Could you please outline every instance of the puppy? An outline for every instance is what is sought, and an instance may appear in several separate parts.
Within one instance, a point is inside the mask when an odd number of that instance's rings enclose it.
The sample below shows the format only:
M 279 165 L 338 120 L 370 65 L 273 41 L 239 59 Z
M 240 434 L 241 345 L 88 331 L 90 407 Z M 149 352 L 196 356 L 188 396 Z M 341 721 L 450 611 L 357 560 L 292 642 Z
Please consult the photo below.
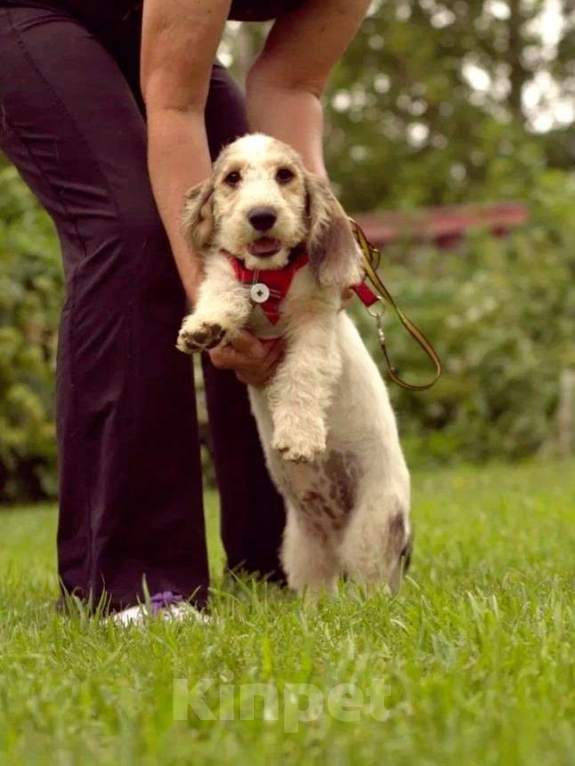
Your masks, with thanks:
M 211 179 L 189 191 L 185 204 L 184 230 L 193 249 L 204 258 L 205 278 L 200 287 L 195 312 L 184 319 L 176 346 L 189 354 L 232 342 L 241 330 L 249 327 L 259 338 L 285 337 L 286 353 L 268 386 L 248 389 L 271 476 L 286 501 L 287 519 L 281 554 L 289 585 L 299 591 L 332 590 L 342 573 L 366 585 L 385 583 L 396 593 L 411 549 L 409 476 L 399 442 L 395 419 L 384 383 L 350 318 L 342 310 L 342 290 L 361 282 L 361 255 L 349 221 L 325 180 L 306 171 L 299 156 L 288 146 L 263 134 L 250 134 L 229 145 L 216 161 Z

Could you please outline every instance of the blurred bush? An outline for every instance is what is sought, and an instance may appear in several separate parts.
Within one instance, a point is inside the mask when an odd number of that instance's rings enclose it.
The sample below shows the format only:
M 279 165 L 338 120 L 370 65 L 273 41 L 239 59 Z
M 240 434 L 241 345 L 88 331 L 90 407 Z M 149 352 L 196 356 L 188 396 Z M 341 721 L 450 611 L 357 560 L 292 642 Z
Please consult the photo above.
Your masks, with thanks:
M 33 500 L 56 494 L 56 453 L 53 396 L 54 366 L 57 337 L 57 324 L 63 293 L 58 242 L 52 225 L 12 167 L 3 167 L 0 171 L 0 501 Z
M 530 225 L 501 240 L 475 235 L 453 251 L 414 250 L 405 242 L 383 253 L 381 271 L 391 292 L 439 350 L 445 369 L 442 381 L 426 393 L 413 393 L 390 386 L 405 445 L 412 463 L 435 461 L 480 460 L 497 457 L 516 459 L 553 447 L 559 377 L 564 366 L 575 365 L 575 219 L 572 212 L 572 201 L 575 197 L 575 176 L 551 171 L 541 177 L 537 185 L 524 191 L 533 216 Z M 425 356 L 388 311 L 386 322 L 388 343 L 394 363 L 407 380 L 419 383 L 433 375 Z M 363 311 L 356 309 L 356 316 L 370 348 L 385 374 L 372 321 Z

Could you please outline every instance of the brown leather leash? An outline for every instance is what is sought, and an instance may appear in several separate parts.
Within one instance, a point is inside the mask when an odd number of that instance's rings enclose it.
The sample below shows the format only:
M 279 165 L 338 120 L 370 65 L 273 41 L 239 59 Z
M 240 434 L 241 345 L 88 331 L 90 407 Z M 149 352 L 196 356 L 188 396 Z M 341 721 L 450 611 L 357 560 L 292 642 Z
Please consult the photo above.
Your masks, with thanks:
M 393 297 L 382 281 L 377 272 L 380 256 L 379 250 L 370 243 L 362 229 L 356 221 L 350 218 L 355 237 L 361 249 L 363 265 L 365 274 L 364 281 L 352 288 L 356 293 L 366 308 L 368 312 L 376 321 L 379 341 L 381 348 L 391 380 L 402 388 L 414 391 L 422 391 L 431 388 L 439 379 L 442 373 L 442 365 L 439 356 L 431 343 L 395 302 Z M 386 307 L 385 300 L 392 307 L 404 327 L 417 342 L 435 366 L 435 375 L 432 381 L 426 384 L 415 385 L 402 380 L 392 362 L 388 351 L 386 338 L 383 326 L 383 318 Z M 370 281 L 372 288 L 367 284 L 366 279 Z M 373 308 L 379 304 L 379 311 Z

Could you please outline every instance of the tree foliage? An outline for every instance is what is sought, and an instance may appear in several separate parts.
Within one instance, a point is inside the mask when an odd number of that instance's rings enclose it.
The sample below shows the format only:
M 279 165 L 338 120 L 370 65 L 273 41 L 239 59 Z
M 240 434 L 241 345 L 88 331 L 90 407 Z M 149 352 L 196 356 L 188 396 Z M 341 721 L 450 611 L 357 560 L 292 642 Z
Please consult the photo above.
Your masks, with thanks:
M 529 225 L 502 240 L 480 235 L 470 237 L 455 250 L 447 252 L 425 248 L 413 249 L 407 241 L 384 253 L 381 270 L 396 298 L 434 343 L 444 363 L 444 374 L 438 385 L 426 393 L 407 392 L 390 385 L 405 442 L 413 462 L 456 460 L 516 459 L 542 451 L 554 451 L 560 372 L 566 367 L 575 367 L 574 329 L 575 325 L 575 220 L 570 209 L 575 192 L 575 177 L 550 170 L 528 194 L 533 217 Z M 388 346 L 394 362 L 407 380 L 428 381 L 433 371 L 420 349 L 391 316 L 386 319 Z M 365 337 L 385 376 L 385 370 L 370 318 L 361 309 L 356 314 Z
M 54 494 L 56 490 L 55 468 L 56 454 L 54 420 L 53 389 L 58 315 L 62 299 L 62 281 L 57 240 L 51 222 L 39 207 L 12 167 L 4 167 L 0 172 L 0 500 L 33 499 Z
M 567 167 L 573 163 L 575 148 L 560 123 L 551 120 L 552 100 L 566 111 L 573 107 L 573 63 L 569 0 L 556 5 L 538 0 L 457 0 L 445 4 L 433 0 L 378 0 L 337 70 L 330 86 L 326 148 L 329 167 L 345 204 L 352 209 L 367 210 L 384 207 L 409 207 L 471 200 L 518 197 L 548 163 Z M 557 46 L 548 43 L 549 29 L 554 21 L 564 29 Z M 544 135 L 534 132 L 546 114 L 550 120 L 543 127 L 555 128 Z M 550 18 L 548 12 L 552 6 L 558 12 Z

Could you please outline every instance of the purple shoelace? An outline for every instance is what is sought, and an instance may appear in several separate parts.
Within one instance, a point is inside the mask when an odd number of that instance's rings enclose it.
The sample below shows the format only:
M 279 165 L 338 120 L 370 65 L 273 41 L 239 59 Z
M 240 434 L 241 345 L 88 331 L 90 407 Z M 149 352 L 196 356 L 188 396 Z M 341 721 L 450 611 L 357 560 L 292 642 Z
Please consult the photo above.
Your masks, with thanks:
M 175 604 L 180 603 L 184 600 L 181 595 L 168 591 L 153 594 L 150 600 L 152 608 L 152 614 L 155 618 L 162 609 L 166 609 Z

